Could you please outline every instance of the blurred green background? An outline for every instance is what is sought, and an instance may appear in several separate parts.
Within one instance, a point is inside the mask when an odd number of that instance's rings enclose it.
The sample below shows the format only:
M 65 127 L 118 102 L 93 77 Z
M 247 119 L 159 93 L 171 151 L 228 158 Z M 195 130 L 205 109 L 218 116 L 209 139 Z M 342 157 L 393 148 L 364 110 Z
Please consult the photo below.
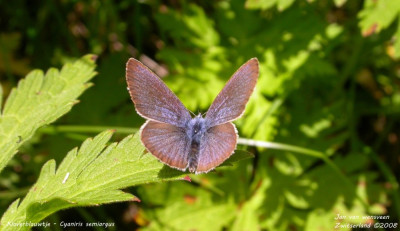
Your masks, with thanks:
M 264 141 L 271 141 L 314 150 L 331 159 L 333 163 L 298 152 L 291 152 L 284 148 L 275 150 L 243 145 L 239 147 L 255 154 L 255 158 L 242 161 L 233 167 L 222 167 L 211 173 L 192 177 L 192 182 L 174 182 L 146 185 L 126 190 L 141 198 L 141 203 L 133 202 L 65 210 L 48 217 L 47 221 L 116 222 L 110 230 L 265 230 L 333 230 L 338 223 L 355 225 L 381 222 L 392 223 L 400 221 L 400 194 L 398 186 L 400 158 L 399 152 L 400 104 L 400 23 L 400 2 L 388 0 L 351 1 L 341 0 L 328 1 L 256 0 L 178 1 L 174 0 L 108 1 L 93 0 L 31 1 L 0 1 L 0 81 L 6 96 L 31 69 L 56 67 L 89 53 L 98 54 L 98 74 L 93 81 L 95 85 L 86 91 L 72 111 L 51 125 L 41 129 L 29 143 L 24 145 L 0 176 L 0 210 L 2 214 L 13 200 L 24 195 L 37 178 L 41 167 L 48 159 L 55 159 L 59 164 L 69 149 L 80 145 L 84 138 L 94 135 L 107 127 L 131 128 L 132 133 L 145 121 L 136 114 L 126 89 L 125 64 L 130 56 L 139 59 L 157 73 L 177 95 L 188 109 L 194 112 L 205 112 L 227 80 L 239 66 L 252 57 L 257 57 L 260 62 L 260 77 L 255 91 L 242 118 L 235 122 L 241 137 Z M 362 218 L 367 215 L 387 215 L 389 220 Z M 114 140 L 122 139 L 127 133 L 118 128 Z M 336 214 L 345 215 L 347 219 L 335 220 Z M 342 226 L 341 230 L 353 230 Z M 51 230 L 62 229 L 52 226 Z

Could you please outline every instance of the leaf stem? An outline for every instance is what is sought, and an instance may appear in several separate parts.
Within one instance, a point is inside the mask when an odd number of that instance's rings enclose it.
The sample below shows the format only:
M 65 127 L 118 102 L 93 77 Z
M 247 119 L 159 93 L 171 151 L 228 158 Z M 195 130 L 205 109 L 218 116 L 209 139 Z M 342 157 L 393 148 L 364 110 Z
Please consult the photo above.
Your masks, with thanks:
M 0 191 L 0 200 L 11 200 L 17 198 L 21 196 L 25 196 L 28 191 L 29 191 L 29 186 L 28 188 L 24 188 L 13 191 Z
M 261 147 L 280 150 L 283 151 L 289 151 L 294 152 L 305 155 L 321 159 L 322 160 L 334 170 L 343 180 L 348 186 L 350 190 L 354 186 L 351 182 L 337 166 L 328 156 L 321 152 L 301 147 L 285 144 L 274 142 L 261 141 L 241 138 L 240 137 L 237 144 L 241 144 L 251 146 Z
M 399 184 L 396 179 L 396 178 L 389 167 L 382 161 L 379 157 L 369 146 L 365 145 L 363 150 L 367 155 L 371 157 L 371 158 L 376 164 L 382 173 L 386 180 L 390 183 L 391 189 L 387 190 L 392 194 L 393 198 L 393 201 L 394 207 L 398 217 L 398 221 L 400 221 L 400 195 Z
M 103 131 L 112 129 L 117 131 L 115 132 L 125 134 L 130 134 L 134 133 L 138 131 L 138 129 L 134 128 L 123 127 L 105 126 L 91 126 L 71 125 L 61 125 L 57 126 L 49 125 L 51 126 L 44 127 L 40 129 L 40 133 L 41 132 L 49 134 L 53 134 L 61 132 L 67 132 L 94 133 L 98 133 Z
M 239 137 L 238 144 L 244 144 L 242 145 L 261 147 L 282 150 L 290 151 L 309 156 L 321 159 L 327 164 L 336 172 L 339 174 L 348 185 L 353 185 L 344 175 L 341 171 L 324 153 L 317 151 L 309 149 L 296 146 L 279 143 L 273 142 L 262 141 L 240 138 Z M 97 133 L 102 131 L 111 129 L 115 129 L 117 133 L 130 134 L 134 133 L 138 131 L 138 129 L 132 128 L 123 127 L 103 126 L 91 126 L 69 125 L 61 125 L 59 126 L 50 126 L 44 127 L 40 129 L 41 132 L 50 134 L 54 134 L 58 132 L 80 132 Z

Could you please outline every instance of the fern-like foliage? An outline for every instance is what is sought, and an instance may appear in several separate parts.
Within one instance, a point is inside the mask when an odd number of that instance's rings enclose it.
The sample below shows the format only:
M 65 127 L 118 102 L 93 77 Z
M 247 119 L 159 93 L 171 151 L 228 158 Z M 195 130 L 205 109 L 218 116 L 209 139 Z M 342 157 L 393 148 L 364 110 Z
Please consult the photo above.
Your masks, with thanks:
M 106 131 L 91 139 L 87 139 L 81 146 L 79 150 L 76 148 L 70 151 L 56 171 L 56 165 L 54 160 L 50 160 L 43 166 L 38 180 L 20 204 L 19 199 L 13 202 L 2 218 L 0 224 L 0 230 L 28 230 L 30 226 L 13 226 L 17 224 L 26 224 L 38 222 L 56 211 L 72 207 L 93 205 L 132 200 L 139 200 L 136 197 L 119 189 L 146 183 L 177 179 L 181 179 L 184 173 L 165 166 L 150 154 L 144 153 L 145 149 L 140 142 L 139 135 L 129 136 L 118 143 L 113 143 L 105 147 L 111 136 L 113 131 Z
M 38 128 L 52 122 L 69 111 L 76 102 L 77 97 L 92 84 L 87 83 L 95 74 L 94 69 L 95 67 L 93 55 L 87 55 L 72 64 L 66 64 L 60 71 L 54 68 L 48 70 L 45 76 L 41 70 L 35 70 L 29 73 L 26 78 L 20 81 L 17 88 L 13 89 L 8 98 L 0 115 L 0 171 L 2 170 L 24 142 L 30 138 Z

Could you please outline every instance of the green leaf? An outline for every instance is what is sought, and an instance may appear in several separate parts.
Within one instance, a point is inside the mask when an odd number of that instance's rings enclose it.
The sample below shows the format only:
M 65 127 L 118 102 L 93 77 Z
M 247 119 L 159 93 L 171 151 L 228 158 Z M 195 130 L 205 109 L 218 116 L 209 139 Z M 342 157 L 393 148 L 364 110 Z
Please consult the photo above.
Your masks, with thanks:
M 0 117 L 2 113 L 2 106 L 3 94 L 3 90 L 1 84 L 0 85 Z
M 277 6 L 278 10 L 282 11 L 290 7 L 294 2 L 294 0 L 279 0 L 277 4 Z
M 274 6 L 279 1 L 275 0 L 247 0 L 245 4 L 246 8 L 251 9 L 264 9 L 262 10 L 268 9 Z
M 400 17 L 398 17 L 397 28 L 397 32 L 396 30 L 395 37 L 396 39 L 394 45 L 395 57 L 398 58 L 400 57 Z
M 379 32 L 383 29 L 387 28 L 390 25 L 399 17 L 400 9 L 400 4 L 396 1 L 390 1 L 386 0 L 378 1 L 372 0 L 368 0 L 364 2 L 364 8 L 360 11 L 358 16 L 360 19 L 359 25 L 361 29 L 363 35 L 367 36 L 375 32 Z
M 248 199 L 242 206 L 236 217 L 235 221 L 232 226 L 231 230 L 235 231 L 246 230 L 259 230 L 259 222 L 258 220 L 260 216 L 259 207 L 261 207 L 264 200 L 266 196 L 265 189 L 268 187 L 269 183 L 268 181 L 264 180 L 253 194 L 251 198 Z
M 154 231 L 159 230 L 199 230 L 216 231 L 223 230 L 234 218 L 236 211 L 236 206 L 231 199 L 225 197 L 221 197 L 214 194 L 209 190 L 203 188 L 199 188 L 192 184 L 188 184 L 184 182 L 174 182 L 173 187 L 169 186 L 165 184 L 147 185 L 138 189 L 140 194 L 144 196 L 143 200 L 151 202 L 158 206 L 152 206 L 152 210 L 144 211 L 145 218 L 151 221 L 147 227 L 142 227 L 141 230 L 150 230 Z M 228 199 L 222 202 L 221 199 Z
M 224 162 L 219 166 L 231 166 L 236 162 L 250 158 L 254 158 L 254 154 L 246 151 L 244 150 L 236 150 L 234 154 L 231 156 Z
M 333 227 L 336 227 L 337 223 L 341 223 L 336 220 L 335 220 L 331 213 L 327 213 L 327 212 L 321 209 L 316 209 L 312 211 L 308 214 L 306 225 L 304 230 L 308 231 L 317 230 L 332 230 Z M 351 230 L 349 229 L 342 229 L 345 230 Z
M 12 90 L 4 106 L 2 115 L 0 115 L 0 171 L 1 171 L 23 143 L 31 137 L 38 128 L 52 122 L 69 111 L 73 105 L 77 103 L 76 99 L 91 85 L 87 83 L 95 74 L 94 70 L 95 66 L 94 62 L 93 55 L 87 55 L 72 64 L 67 64 L 59 71 L 53 68 L 49 69 L 45 76 L 40 70 L 31 71 L 26 77 L 18 83 L 18 87 Z
M 215 97 L 225 84 L 225 80 L 221 81 L 219 72 L 224 70 L 224 50 L 220 46 L 220 38 L 213 21 L 208 19 L 204 9 L 194 4 L 187 4 L 182 10 L 170 9 L 165 13 L 156 15 L 156 19 L 160 24 L 160 28 L 177 46 L 167 46 L 160 51 L 157 55 L 160 59 L 166 62 L 170 68 L 172 80 L 169 82 L 167 77 L 167 83 L 171 89 L 175 92 L 189 110 L 207 109 Z M 232 72 L 227 75 L 222 75 L 227 79 Z
M 286 9 L 291 6 L 294 2 L 294 0 L 247 0 L 245 4 L 246 6 L 246 8 L 253 9 L 261 9 L 265 10 L 271 8 L 275 5 L 277 5 L 278 10 L 282 11 Z
M 161 28 L 160 28 L 163 32 L 171 35 L 175 40 L 180 41 L 178 46 L 183 47 L 195 47 L 203 49 L 209 49 L 210 46 L 214 46 L 218 44 L 220 39 L 218 34 L 213 25 L 213 21 L 208 18 L 206 12 L 200 7 L 194 4 L 183 5 L 185 7 L 181 10 L 177 10 L 172 8 L 162 14 L 157 14 L 156 19 L 160 24 Z
M 336 7 L 341 7 L 348 1 L 346 0 L 334 0 L 334 3 Z
M 84 206 L 95 205 L 132 200 L 138 200 L 138 198 L 128 193 L 123 192 L 120 189 L 132 186 L 154 182 L 160 182 L 170 180 L 181 179 L 185 173 L 172 169 L 164 165 L 148 153 L 144 153 L 145 150 L 140 141 L 138 133 L 127 137 L 118 143 L 113 143 L 105 147 L 111 136 L 113 131 L 107 131 L 98 135 L 92 139 L 87 139 L 81 146 L 79 150 L 75 148 L 69 152 L 56 171 L 56 165 L 54 160 L 48 161 L 42 168 L 39 178 L 34 186 L 30 190 L 22 202 L 18 205 L 19 200 L 16 200 L 2 217 L 1 222 L 0 230 L 7 230 L 6 224 L 13 223 L 30 222 L 34 223 L 42 220 L 51 214 L 63 209 L 79 206 Z M 27 227 L 12 227 L 16 230 L 27 230 Z
M 368 0 L 364 2 L 364 8 L 359 12 L 358 16 L 360 19 L 359 26 L 363 35 L 368 36 L 374 33 L 378 33 L 384 29 L 388 28 L 395 21 L 400 21 L 400 4 L 396 1 L 387 1 L 384 0 L 380 1 Z M 396 58 L 400 57 L 400 37 L 399 39 L 400 31 L 400 26 L 398 25 L 395 33 L 394 40 L 394 55 Z

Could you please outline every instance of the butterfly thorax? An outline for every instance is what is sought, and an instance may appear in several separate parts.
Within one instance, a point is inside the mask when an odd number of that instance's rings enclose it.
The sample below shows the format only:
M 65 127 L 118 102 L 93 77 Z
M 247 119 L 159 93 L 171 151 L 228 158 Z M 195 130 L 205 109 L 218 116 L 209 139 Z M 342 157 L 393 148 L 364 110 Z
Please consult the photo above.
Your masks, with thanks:
M 197 168 L 198 162 L 198 156 L 200 148 L 202 138 L 206 132 L 206 126 L 205 119 L 201 117 L 201 113 L 199 115 L 191 119 L 188 124 L 187 134 L 191 141 L 191 148 L 190 152 L 188 156 L 188 167 L 190 172 L 195 172 Z

